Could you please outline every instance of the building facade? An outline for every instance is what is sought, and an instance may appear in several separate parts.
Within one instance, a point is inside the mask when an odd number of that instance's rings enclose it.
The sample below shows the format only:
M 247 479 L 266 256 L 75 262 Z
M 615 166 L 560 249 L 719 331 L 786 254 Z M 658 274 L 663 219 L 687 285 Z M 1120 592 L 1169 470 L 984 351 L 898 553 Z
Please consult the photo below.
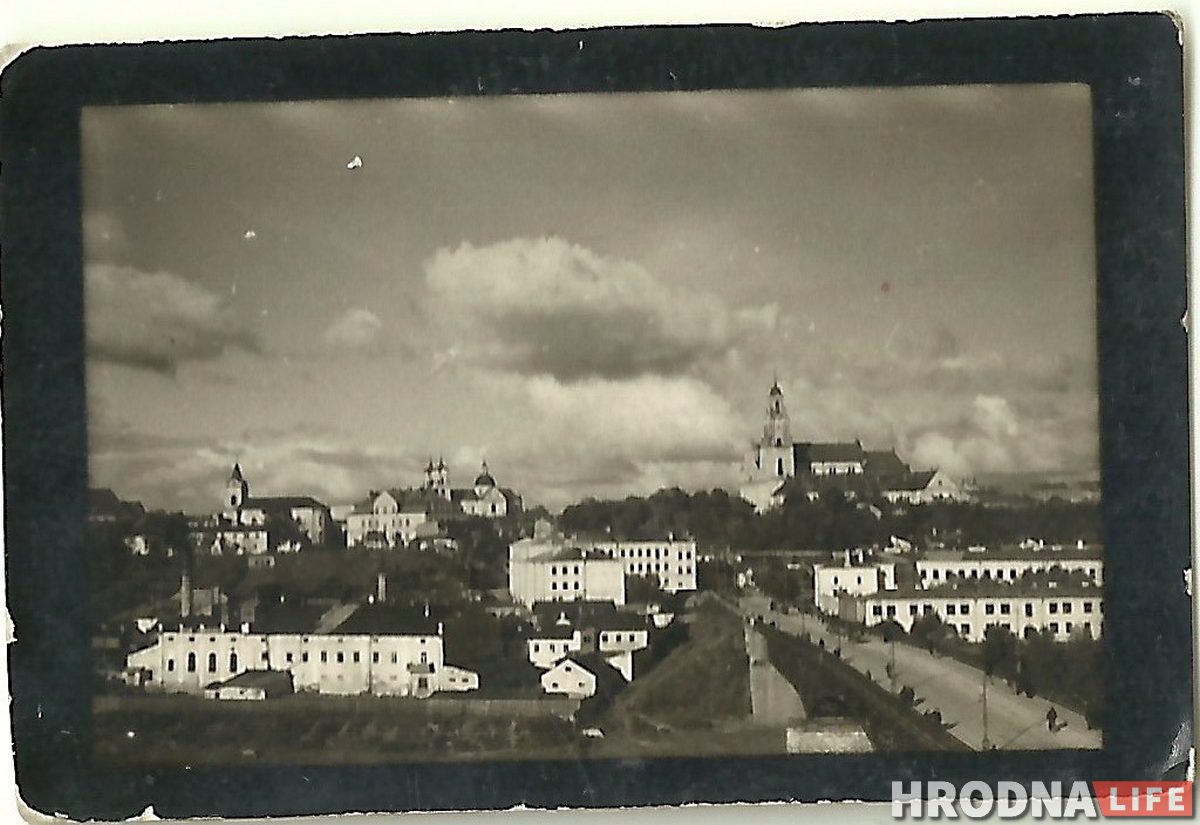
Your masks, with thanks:
M 202 694 L 208 687 L 255 669 L 290 673 L 295 691 L 337 695 L 373 694 L 424 698 L 440 691 L 466 691 L 478 688 L 478 676 L 467 670 L 445 664 L 442 637 L 434 631 L 394 634 L 334 633 L 255 633 L 248 624 L 234 630 L 221 625 L 183 622 L 162 628 L 156 642 L 127 656 L 127 672 L 138 685 L 165 692 Z

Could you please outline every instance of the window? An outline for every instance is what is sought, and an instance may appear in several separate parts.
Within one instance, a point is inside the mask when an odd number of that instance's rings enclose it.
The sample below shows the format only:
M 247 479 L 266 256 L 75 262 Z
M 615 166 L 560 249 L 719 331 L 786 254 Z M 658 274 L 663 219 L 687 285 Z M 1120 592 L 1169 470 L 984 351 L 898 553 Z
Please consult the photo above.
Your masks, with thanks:
M 353 663 L 360 663 L 360 651 L 353 651 Z
M 948 604 L 946 607 L 946 615 L 956 615 L 956 605 L 952 604 Z
M 1011 604 L 1007 603 L 1002 603 L 999 608 L 1001 615 L 1011 615 Z
M 294 657 L 293 652 L 286 652 L 285 659 L 286 663 L 293 663 Z
M 536 642 L 534 642 L 532 648 L 533 646 L 533 652 L 538 653 L 536 652 L 540 652 L 540 644 Z
M 872 615 L 877 617 L 882 615 L 882 606 L 877 604 L 872 606 Z
M 970 625 L 966 623 L 960 625 L 960 629 L 962 634 L 966 635 L 970 633 Z
M 229 671 L 236 671 L 238 668 L 238 657 L 236 652 L 231 652 L 229 658 Z
M 302 653 L 302 662 L 306 664 L 309 660 L 309 655 L 307 651 Z
M 1064 614 L 1068 614 L 1072 613 L 1072 609 L 1073 607 L 1072 603 L 1068 602 L 1064 602 L 1062 606 L 1062 611 Z
M 1057 635 L 1059 632 L 1059 624 L 1056 622 L 1052 622 L 1049 626 L 1052 633 Z
M 909 610 L 910 616 L 916 616 L 918 612 L 918 607 L 915 603 L 909 606 Z
M 1033 607 L 1032 603 L 1026 603 L 1024 607 L 1024 612 L 1026 617 L 1033 617 Z
M 1067 622 L 1066 624 L 1065 622 L 1065 632 L 1069 635 L 1072 631 L 1073 626 L 1071 622 Z
M 208 654 L 207 667 L 209 673 L 216 672 L 217 666 L 217 657 L 215 652 L 211 652 Z
M 970 612 L 970 607 L 969 603 L 960 603 L 960 615 L 968 615 Z
M 395 665 L 398 661 L 398 655 L 396 652 L 392 652 L 391 657 L 391 663 Z
M 985 614 L 990 615 L 995 615 L 995 605 L 989 602 L 985 604 Z
M 328 657 L 327 651 L 320 651 L 320 659 L 321 663 L 327 663 Z
M 341 650 L 336 653 L 336 661 L 339 665 L 344 663 L 344 654 Z
M 1049 602 L 1049 611 L 1052 615 L 1058 613 L 1058 603 L 1054 602 Z
M 1089 614 L 1093 612 L 1093 603 L 1089 601 L 1085 601 L 1082 605 L 1083 612 Z
M 377 664 L 380 660 L 380 657 L 378 651 L 372 652 L 372 662 Z
M 169 658 L 167 661 L 167 672 L 173 672 L 175 668 L 174 658 Z
M 550 585 L 550 589 L 553 591 L 557 590 L 557 582 L 552 581 Z

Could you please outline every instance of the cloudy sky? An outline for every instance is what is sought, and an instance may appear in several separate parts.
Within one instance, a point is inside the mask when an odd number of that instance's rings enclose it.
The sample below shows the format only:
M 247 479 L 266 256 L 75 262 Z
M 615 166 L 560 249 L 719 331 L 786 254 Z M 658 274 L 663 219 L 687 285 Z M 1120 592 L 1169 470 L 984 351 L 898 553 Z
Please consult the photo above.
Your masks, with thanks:
M 469 483 L 484 456 L 498 480 L 553 508 L 587 495 L 622 496 L 676 484 L 689 488 L 736 484 L 738 460 L 760 428 L 767 388 L 778 373 L 798 440 L 861 439 L 869 447 L 893 446 L 910 462 L 968 476 L 996 472 L 1095 472 L 1097 463 L 1090 101 L 1083 86 L 1039 86 L 619 95 L 94 108 L 83 116 L 89 406 L 92 482 L 154 506 L 205 512 L 216 507 L 230 464 L 240 459 L 257 494 L 312 493 L 334 504 L 359 499 L 369 488 L 417 483 L 427 456 L 445 454 L 454 482 Z

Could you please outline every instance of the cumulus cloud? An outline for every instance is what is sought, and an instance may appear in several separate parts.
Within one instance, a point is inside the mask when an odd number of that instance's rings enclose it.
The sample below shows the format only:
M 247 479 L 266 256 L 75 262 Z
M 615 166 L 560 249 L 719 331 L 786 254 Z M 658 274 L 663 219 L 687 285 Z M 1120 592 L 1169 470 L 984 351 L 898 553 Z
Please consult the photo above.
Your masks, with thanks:
M 559 238 L 516 239 L 484 247 L 464 244 L 455 249 L 441 249 L 425 263 L 431 315 L 446 323 L 447 351 L 469 363 L 500 368 L 526 375 L 546 374 L 568 382 L 585 379 L 684 374 L 705 360 L 719 357 L 753 337 L 774 330 L 777 312 L 774 305 L 732 309 L 713 296 L 668 285 L 634 262 L 609 259 Z
M 485 452 L 491 467 L 526 486 L 523 490 L 532 500 L 558 507 L 589 495 L 626 495 L 651 492 L 659 487 L 678 485 L 694 489 L 735 482 L 737 462 L 744 437 L 741 420 L 726 398 L 702 381 L 694 378 L 646 375 L 627 379 L 590 378 L 571 382 L 539 375 L 516 381 L 494 381 L 488 392 L 498 405 L 522 409 L 521 424 L 507 428 L 504 440 Z
M 181 363 L 215 358 L 230 348 L 258 349 L 257 336 L 240 326 L 229 304 L 222 296 L 173 274 L 165 272 L 148 273 L 131 267 L 98 263 L 87 266 L 85 274 L 86 328 L 88 355 L 97 359 L 168 374 L 173 373 Z
M 339 315 L 324 332 L 323 339 L 327 345 L 346 349 L 361 349 L 378 339 L 383 327 L 383 322 L 375 313 L 364 308 L 351 308 Z

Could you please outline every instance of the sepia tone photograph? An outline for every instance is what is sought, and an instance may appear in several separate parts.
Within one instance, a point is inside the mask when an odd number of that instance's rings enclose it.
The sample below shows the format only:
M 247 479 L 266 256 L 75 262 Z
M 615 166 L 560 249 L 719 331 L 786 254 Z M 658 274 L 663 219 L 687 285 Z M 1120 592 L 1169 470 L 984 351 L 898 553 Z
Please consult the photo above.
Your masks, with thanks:
M 1104 673 L 1104 537 L 1101 524 L 1092 95 L 1087 85 L 1067 83 L 540 95 L 85 107 L 81 119 L 93 756 L 107 765 L 351 764 L 1101 748 L 1108 706 Z

